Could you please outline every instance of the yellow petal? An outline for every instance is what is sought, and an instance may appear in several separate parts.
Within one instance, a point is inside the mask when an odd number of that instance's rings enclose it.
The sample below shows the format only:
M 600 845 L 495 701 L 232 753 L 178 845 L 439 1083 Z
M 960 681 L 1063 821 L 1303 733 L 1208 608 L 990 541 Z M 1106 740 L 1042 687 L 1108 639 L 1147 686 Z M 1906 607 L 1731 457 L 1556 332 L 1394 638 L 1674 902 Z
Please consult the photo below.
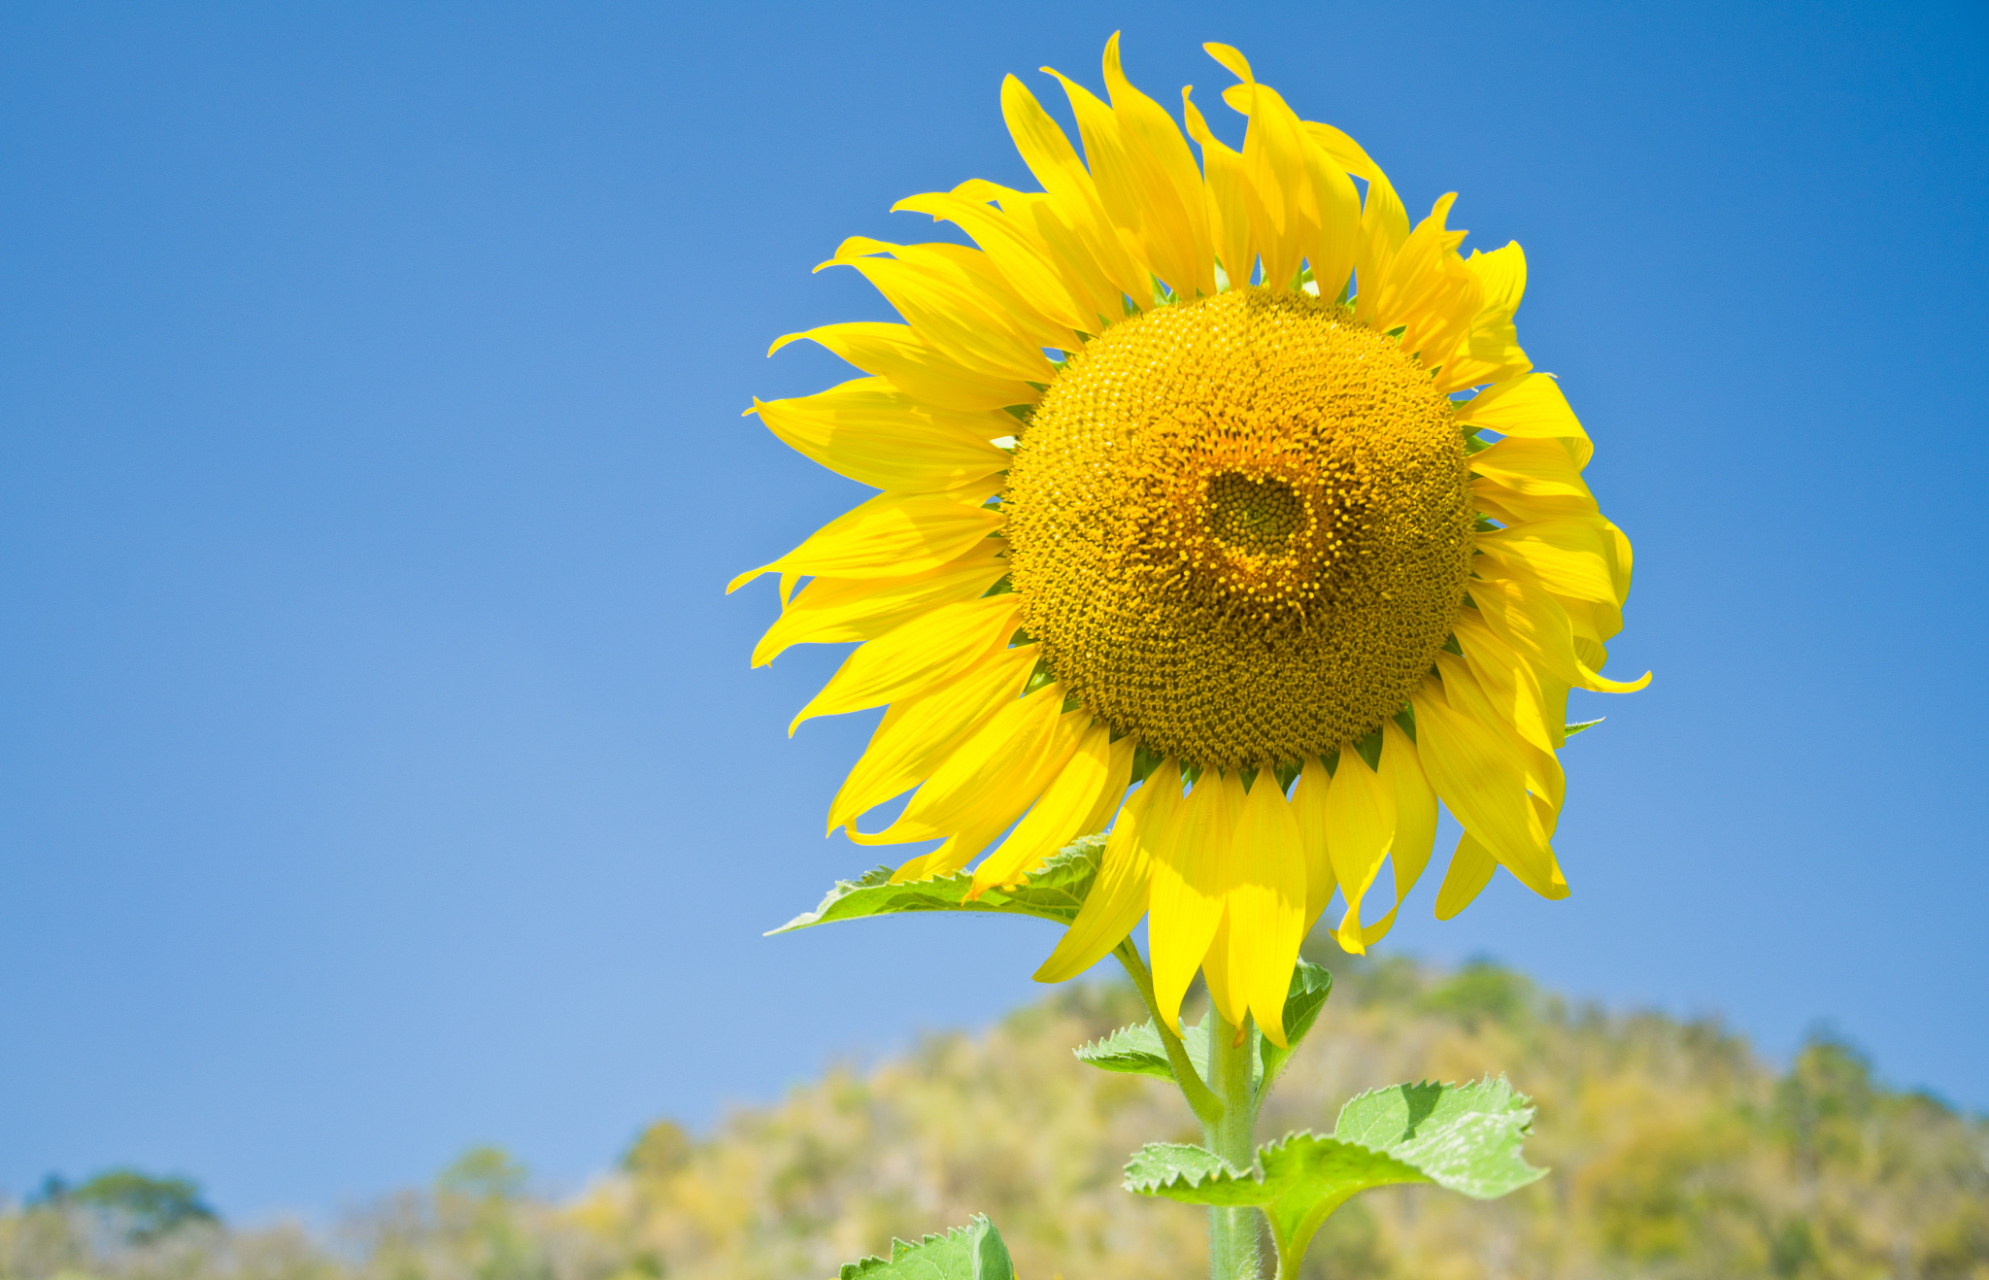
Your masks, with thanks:
M 1000 651 L 977 667 L 914 698 L 894 703 L 882 718 L 863 755 L 853 767 L 831 805 L 827 825 L 830 832 L 909 789 L 930 776 L 951 751 L 1006 706 L 1017 700 L 1041 653 L 1037 646 L 1029 645 Z
M 865 372 L 888 379 L 895 386 L 923 403 L 958 410 L 989 410 L 1037 403 L 1042 393 L 1026 381 L 966 366 L 921 339 L 908 325 L 879 322 L 843 322 L 784 336 L 769 349 L 769 355 L 794 341 L 814 341 Z
M 1384 743 L 1381 774 L 1395 800 L 1396 830 L 1391 849 L 1398 881 L 1413 884 L 1430 858 L 1438 821 L 1438 800 L 1424 770 L 1415 744 L 1393 720 L 1383 724 Z M 1406 884 L 1401 894 L 1409 892 Z
M 1541 820 L 1543 828 L 1551 838 L 1554 833 L 1559 811 L 1565 798 L 1565 773 L 1554 752 L 1543 750 L 1530 743 L 1514 743 L 1521 757 L 1528 788 L 1537 806 L 1542 807 Z M 1549 875 L 1556 883 L 1564 884 L 1557 865 Z
M 1125 292 L 1093 254 L 1079 228 L 1051 197 L 1042 193 L 1004 191 L 997 197 L 1002 209 L 1026 225 L 1035 238 L 1045 245 L 1068 287 L 1091 318 L 1085 333 L 1098 333 L 1124 317 Z
M 1516 378 L 1533 371 L 1532 362 L 1518 342 L 1516 326 L 1510 313 L 1490 306 L 1480 310 L 1466 327 L 1463 341 L 1446 358 L 1441 369 L 1432 373 L 1432 389 L 1444 395 Z
M 1303 126 L 1312 139 L 1344 170 L 1369 182 L 1387 182 L 1383 172 L 1358 143 L 1343 131 L 1331 125 L 1306 120 Z M 1404 238 L 1408 230 L 1405 219 L 1401 229 Z
M 1564 439 L 1572 442 L 1577 469 L 1584 468 L 1592 454 L 1592 445 L 1553 377 L 1542 373 L 1532 373 L 1488 387 L 1459 406 L 1455 416 L 1459 424 L 1497 433 L 1502 436 L 1531 439 Z
M 1299 123 L 1294 113 L 1288 122 L 1298 138 L 1314 206 L 1306 229 L 1305 254 L 1321 296 L 1330 302 L 1348 287 L 1358 252 L 1361 222 L 1361 199 L 1344 170 L 1320 147 L 1298 131 Z
M 1290 802 L 1299 831 L 1306 878 L 1305 932 L 1309 933 L 1330 902 L 1337 886 L 1337 878 L 1329 853 L 1326 802 L 1331 780 L 1323 760 L 1314 759 L 1306 761 L 1295 784 Z
M 1359 908 L 1364 894 L 1373 882 L 1393 840 L 1395 825 L 1394 796 L 1358 752 L 1350 746 L 1341 748 L 1326 800 L 1327 842 L 1337 881 L 1348 906 L 1336 936 L 1342 948 L 1354 954 L 1363 954 Z
M 1396 260 L 1407 241 L 1411 230 L 1405 207 L 1385 175 L 1376 167 L 1367 176 L 1368 185 L 1361 217 L 1360 238 L 1355 261 L 1357 289 L 1355 304 L 1357 318 L 1367 323 L 1378 324 L 1383 296 L 1382 282 L 1391 276 Z
M 1235 47 L 1216 42 L 1204 42 L 1203 47 L 1205 52 L 1241 80 L 1247 83 L 1254 82 L 1254 74 L 1246 57 Z
M 1261 769 L 1241 803 L 1230 855 L 1232 884 L 1227 895 L 1228 965 L 1239 1003 L 1249 1006 L 1265 1036 L 1280 1047 L 1287 1047 L 1282 1025 L 1282 1010 L 1305 931 L 1307 892 L 1304 855 L 1298 823 L 1272 770 Z
M 872 708 L 917 695 L 974 667 L 1005 644 L 1015 630 L 1021 601 L 1013 592 L 998 596 L 944 605 L 854 649 L 829 682 L 792 721 L 789 735 L 808 718 Z
M 1619 606 L 1627 600 L 1631 585 L 1633 565 L 1633 553 L 1631 544 L 1622 530 L 1606 519 L 1599 522 L 1607 536 L 1611 553 L 1609 559 L 1616 593 L 1614 603 Z
M 1466 710 L 1473 696 L 1483 701 L 1463 663 L 1453 659 L 1438 664 L 1445 674 L 1441 686 L 1429 680 L 1412 696 L 1416 719 L 1418 753 L 1430 781 L 1445 805 L 1488 851 L 1536 893 L 1553 899 L 1567 896 L 1541 815 L 1531 801 L 1521 741 L 1503 736 L 1482 714 Z
M 1049 382 L 1056 372 L 1041 348 L 1070 338 L 1045 325 L 991 268 L 985 274 L 971 270 L 971 258 L 982 258 L 978 250 L 940 244 L 907 246 L 852 236 L 824 266 L 849 265 L 863 274 L 887 299 L 921 339 L 965 367 L 1029 382 Z M 1031 341 L 1031 319 L 1039 328 Z
M 1231 963 L 1232 953 L 1231 919 L 1225 904 L 1203 962 L 1202 970 L 1211 1001 L 1222 1022 L 1230 1026 L 1240 1027 L 1248 1010 L 1248 1000 L 1239 978 L 1239 973 Z
M 774 401 L 755 400 L 752 411 L 783 442 L 823 466 L 860 483 L 894 491 L 947 489 L 1007 468 L 1010 455 L 990 442 L 1014 433 L 1015 420 L 1000 411 L 960 412 L 922 405 L 880 378 L 855 379 L 814 395 Z
M 1116 786 L 1107 786 L 1098 792 L 1091 811 L 1077 821 L 1076 835 L 1103 832 L 1119 808 L 1127 787 L 1131 784 L 1132 769 L 1138 746 L 1137 740 L 1128 735 L 1111 743 L 1111 755 L 1107 765 L 1107 779 L 1117 779 Z
M 960 558 L 927 573 L 903 578 L 815 578 L 792 598 L 755 647 L 752 666 L 764 666 L 792 645 L 803 643 L 833 643 L 870 640 L 940 605 L 979 598 L 1007 572 L 1007 560 L 1000 558 L 1002 543 L 997 539 L 983 539 Z
M 1211 772 L 1203 774 L 1178 811 L 1175 824 L 1156 850 L 1149 918 L 1149 936 L 1156 1003 L 1162 1021 L 1171 1026 L 1178 1022 L 1179 1008 L 1194 975 L 1207 955 L 1221 919 L 1229 882 L 1227 863 L 1237 804 L 1243 798 L 1240 781 L 1233 772 L 1227 780 Z
M 1102 207 L 1093 180 L 1063 132 L 1024 85 L 1012 75 L 1005 78 L 1002 88 L 1002 112 L 1019 153 L 1064 222 L 1111 282 L 1128 297 L 1141 301 L 1150 294 L 1150 277 L 1135 262 Z
M 1438 920 L 1451 919 L 1470 904 L 1490 881 L 1498 864 L 1492 855 L 1467 831 L 1461 837 L 1439 891 L 1435 906 L 1435 915 Z
M 1258 107 L 1258 98 L 1275 96 L 1271 90 L 1248 80 L 1223 92 L 1224 103 L 1249 118 L 1242 155 L 1253 243 L 1262 263 L 1265 285 L 1276 288 L 1292 288 L 1304 256 L 1306 208 L 1309 198 L 1303 163 L 1288 130 L 1283 128 L 1280 113 Z
M 1491 480 L 1512 493 L 1571 515 L 1593 514 L 1596 509 L 1595 500 L 1582 478 L 1571 440 L 1507 437 L 1470 456 L 1470 471 Z
M 1488 731 L 1489 738 L 1519 771 L 1522 785 L 1534 802 L 1536 820 L 1545 837 L 1552 837 L 1565 791 L 1565 776 L 1553 751 L 1539 747 L 1518 733 L 1467 661 L 1442 652 L 1436 666 L 1444 684 L 1444 695 L 1452 708 Z M 1555 885 L 1565 885 L 1550 850 L 1536 873 Z M 1486 843 L 1497 854 L 1503 852 L 1487 838 Z M 1529 872 L 1516 868 L 1523 880 Z
M 900 200 L 891 210 L 920 212 L 955 223 L 979 245 L 993 267 L 1047 319 L 1076 333 L 1090 331 L 1097 323 L 1095 308 L 1084 307 L 1066 277 L 1067 271 L 1030 223 L 984 200 L 974 199 L 958 190 L 950 193 L 926 193 Z
M 1006 820 L 984 820 L 980 825 L 956 832 L 937 847 L 902 864 L 893 873 L 890 883 L 903 883 L 956 873 L 1006 827 Z
M 1143 224 L 1142 237 L 1155 272 L 1184 298 L 1216 293 L 1213 271 L 1214 255 L 1202 177 L 1179 127 L 1157 102 L 1133 87 L 1122 72 L 1117 32 L 1109 39 L 1104 58 L 1104 77 L 1129 164 L 1128 177 L 1142 209 L 1153 211 Z
M 1479 515 L 1507 526 L 1571 514 L 1594 514 L 1577 510 L 1564 503 L 1551 500 L 1535 501 L 1482 477 L 1475 477 L 1467 481 L 1471 500 Z
M 1527 266 L 1523 250 L 1517 242 L 1510 243 L 1490 253 L 1473 252 L 1465 264 L 1477 273 L 1484 286 L 1486 307 L 1510 314 L 1516 310 L 1522 301 L 1527 279 Z
M 976 895 L 997 884 L 1010 884 L 1077 838 L 1098 829 L 1089 824 L 1105 801 L 1115 802 L 1129 784 L 1135 741 L 1129 736 L 1111 743 L 1109 728 L 1101 723 L 1084 730 L 1068 760 L 1039 799 L 1000 846 L 977 868 L 972 892 Z
M 1473 675 L 1499 715 L 1533 745 L 1550 752 L 1561 746 L 1564 738 L 1566 685 L 1546 673 L 1538 673 L 1515 649 L 1500 638 L 1483 617 L 1479 609 L 1463 609 L 1453 632 Z
M 772 572 L 831 577 L 909 577 L 935 570 L 956 560 L 1003 526 L 1006 520 L 998 511 L 949 495 L 910 495 L 886 493 L 878 495 L 827 524 L 782 558 L 737 576 L 727 587 L 728 594 L 763 574 Z
M 903 843 L 940 837 L 1001 819 L 991 835 L 1005 828 L 1038 798 L 1076 745 L 1079 718 L 1061 713 L 1064 694 L 1054 683 L 999 710 L 995 716 L 953 750 L 912 797 L 899 819 L 882 831 L 870 834 L 849 828 L 848 837 L 859 844 Z
M 1097 877 L 1075 920 L 1033 978 L 1040 982 L 1060 982 L 1083 972 L 1121 942 L 1147 911 L 1155 849 L 1170 829 L 1181 801 L 1181 779 L 1177 760 L 1170 759 L 1159 765 L 1122 809 L 1107 842 Z
M 1469 337 L 1472 323 L 1483 308 L 1484 285 L 1453 250 L 1463 233 L 1449 231 L 1444 224 L 1455 193 L 1439 198 L 1429 216 L 1416 226 L 1373 281 L 1363 281 L 1357 315 L 1383 329 L 1406 328 L 1401 340 L 1403 350 L 1420 355 L 1425 365 L 1442 366 Z
M 1014 286 L 986 253 L 973 247 L 947 242 L 933 242 L 899 250 L 899 257 L 917 256 L 918 260 L 944 262 L 946 270 L 956 273 L 964 288 L 969 288 L 977 305 L 990 311 L 990 318 L 1030 344 L 1039 356 L 1043 348 L 1070 349 L 1081 332 L 1044 313 L 1036 298 Z
M 1211 239 L 1230 288 L 1241 288 L 1249 285 L 1257 263 L 1251 216 L 1252 193 L 1241 155 L 1215 137 L 1189 95 L 1188 89 L 1183 90 L 1183 108 L 1188 130 L 1201 149 Z
M 1462 265 L 1480 281 L 1483 307 L 1471 321 L 1463 349 L 1453 353 L 1432 384 L 1443 394 L 1520 377 L 1531 370 L 1531 363 L 1518 343 L 1513 316 L 1523 296 L 1526 280 L 1526 265 L 1523 251 L 1517 243 L 1511 243 L 1487 255 L 1475 251 Z
M 1375 946 L 1391 929 L 1403 904 L 1427 866 L 1431 856 L 1438 817 L 1437 798 L 1422 769 L 1414 744 L 1392 720 L 1383 723 L 1384 742 L 1379 773 L 1384 787 L 1394 797 L 1396 822 L 1390 857 L 1395 887 L 1395 903 L 1380 921 L 1362 927 L 1361 940 L 1364 946 Z
M 1107 104 L 1051 67 L 1040 70 L 1056 78 L 1062 86 L 1077 122 L 1084 147 L 1086 167 L 1095 198 L 1107 225 L 1136 251 L 1133 259 L 1144 272 L 1154 273 L 1158 267 L 1145 253 L 1152 225 L 1164 212 L 1146 205 L 1121 135 L 1118 119 Z
M 1614 605 L 1623 603 L 1618 591 L 1617 545 L 1609 530 L 1599 519 L 1560 518 L 1515 524 L 1496 531 L 1477 533 L 1475 541 L 1480 551 L 1529 570 L 1554 593 L 1574 599 Z
M 1472 502 L 1481 514 L 1508 526 L 1562 518 L 1595 518 L 1599 508 L 1592 497 L 1519 492 L 1503 481 L 1507 478 L 1475 475 L 1468 482 Z
M 912 857 L 895 868 L 888 883 L 901 884 L 923 880 L 942 873 L 934 870 L 942 861 L 941 853 L 946 847 L 942 845 L 942 849 L 936 849 Z
M 1353 269 L 1360 226 L 1360 200 L 1345 170 L 1314 139 L 1280 94 L 1245 77 L 1245 83 L 1224 91 L 1224 101 L 1250 117 L 1243 154 L 1245 168 L 1259 200 L 1255 206 L 1264 221 L 1254 231 L 1265 262 L 1266 283 L 1289 288 L 1302 259 L 1310 263 L 1320 295 L 1330 300 L 1338 294 Z
M 1572 686 L 1599 692 L 1634 692 L 1650 684 L 1650 672 L 1635 681 L 1623 682 L 1602 677 L 1580 657 L 1575 646 L 1575 627 L 1566 608 L 1530 575 L 1508 574 L 1471 582 L 1471 596 L 1485 622 L 1509 645 L 1547 673 Z

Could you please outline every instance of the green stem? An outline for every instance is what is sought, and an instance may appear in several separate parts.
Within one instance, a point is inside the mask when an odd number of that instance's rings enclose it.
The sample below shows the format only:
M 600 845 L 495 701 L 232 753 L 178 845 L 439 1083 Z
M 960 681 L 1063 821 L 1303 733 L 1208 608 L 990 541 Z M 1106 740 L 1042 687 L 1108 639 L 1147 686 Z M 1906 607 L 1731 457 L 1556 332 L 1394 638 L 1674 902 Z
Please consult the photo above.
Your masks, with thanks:
M 1235 1168 L 1248 1170 L 1255 1164 L 1254 1122 L 1256 1109 L 1252 1088 L 1254 1045 L 1247 1014 L 1242 1027 L 1232 1026 L 1212 1008 L 1208 1016 L 1211 1027 L 1209 1066 L 1210 1085 L 1223 1104 L 1215 1123 L 1204 1122 L 1205 1141 L 1210 1149 Z M 1210 1207 L 1211 1280 L 1258 1280 L 1260 1261 L 1258 1210 L 1253 1207 Z
M 1152 1015 L 1171 1068 L 1191 1110 L 1205 1130 L 1222 1116 L 1223 1105 L 1197 1073 L 1175 1028 L 1165 1024 L 1158 1011 L 1150 973 L 1130 935 L 1115 948 L 1113 954 L 1127 971 Z
M 1176 1081 L 1203 1129 L 1207 1146 L 1237 1169 L 1250 1169 L 1255 1163 L 1254 1124 L 1258 1101 L 1252 1090 L 1255 1046 L 1247 1015 L 1242 1029 L 1225 1022 L 1212 1007 L 1206 1018 L 1210 1033 L 1207 1083 L 1196 1071 L 1178 1032 L 1159 1015 L 1150 972 L 1130 936 L 1114 950 L 1151 1012 Z M 1214 1207 L 1210 1208 L 1211 1280 L 1260 1280 L 1259 1211 L 1251 1207 Z

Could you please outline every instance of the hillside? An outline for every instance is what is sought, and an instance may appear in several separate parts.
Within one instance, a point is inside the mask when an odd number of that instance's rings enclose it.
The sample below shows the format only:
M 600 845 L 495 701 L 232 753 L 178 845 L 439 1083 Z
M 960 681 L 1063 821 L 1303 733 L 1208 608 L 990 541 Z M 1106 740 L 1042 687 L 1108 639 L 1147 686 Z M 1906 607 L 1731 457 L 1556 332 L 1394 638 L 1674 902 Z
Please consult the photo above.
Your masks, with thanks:
M 0 1214 L 0 1277 L 24 1280 L 208 1280 L 764 1280 L 833 1276 L 840 1263 L 986 1212 L 1003 1231 L 1023 1277 L 1125 1280 L 1199 1275 L 1205 1246 L 1201 1214 L 1179 1205 L 1137 1199 L 1118 1188 L 1123 1160 L 1146 1139 L 1197 1140 L 1192 1118 L 1164 1082 L 1089 1070 L 1069 1050 L 1141 1015 L 1131 991 L 1097 984 L 1070 988 L 982 1033 L 928 1037 L 911 1055 L 867 1070 L 836 1069 L 772 1106 L 735 1112 L 700 1142 L 665 1120 L 644 1132 L 620 1168 L 571 1202 L 551 1204 L 524 1195 L 524 1173 L 497 1151 L 471 1151 L 427 1190 L 389 1197 L 318 1240 L 291 1225 L 235 1231 L 192 1214 L 166 1229 L 72 1193 Z M 1306 1277 L 1503 1278 L 1650 1277 L 1989 1280 L 1989 1125 L 1922 1095 L 1887 1090 L 1851 1047 L 1818 1038 L 1779 1076 L 1718 1025 L 1571 1005 L 1490 964 L 1445 974 L 1402 961 L 1354 965 L 1334 953 L 1337 991 L 1269 1108 L 1259 1132 L 1330 1126 L 1339 1102 L 1360 1089 L 1402 1080 L 1508 1074 L 1540 1106 L 1528 1154 L 1554 1174 L 1500 1202 L 1473 1203 L 1427 1188 L 1372 1191 L 1329 1223 L 1304 1267 Z

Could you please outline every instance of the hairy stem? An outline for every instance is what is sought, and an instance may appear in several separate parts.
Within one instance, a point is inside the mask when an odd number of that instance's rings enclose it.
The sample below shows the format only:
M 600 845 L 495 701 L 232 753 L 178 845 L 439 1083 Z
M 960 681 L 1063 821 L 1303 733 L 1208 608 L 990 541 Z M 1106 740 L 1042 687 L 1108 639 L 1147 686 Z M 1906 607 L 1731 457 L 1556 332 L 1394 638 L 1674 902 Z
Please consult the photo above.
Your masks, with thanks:
M 1132 979 L 1153 1017 L 1172 1070 L 1191 1110 L 1205 1130 L 1220 1119 L 1224 1105 L 1203 1081 L 1188 1057 L 1185 1046 L 1173 1026 L 1167 1025 L 1158 1012 L 1150 973 L 1130 935 L 1113 952 Z
M 1230 1025 L 1212 1008 L 1209 1067 L 1210 1085 L 1221 1101 L 1221 1112 L 1214 1123 L 1203 1122 L 1206 1145 L 1236 1169 L 1250 1169 L 1255 1161 L 1254 1124 L 1256 1107 L 1252 1087 L 1254 1036 L 1250 1035 L 1248 1015 L 1241 1027 Z M 1211 1280 L 1258 1280 L 1260 1261 L 1258 1210 L 1253 1207 L 1210 1207 Z

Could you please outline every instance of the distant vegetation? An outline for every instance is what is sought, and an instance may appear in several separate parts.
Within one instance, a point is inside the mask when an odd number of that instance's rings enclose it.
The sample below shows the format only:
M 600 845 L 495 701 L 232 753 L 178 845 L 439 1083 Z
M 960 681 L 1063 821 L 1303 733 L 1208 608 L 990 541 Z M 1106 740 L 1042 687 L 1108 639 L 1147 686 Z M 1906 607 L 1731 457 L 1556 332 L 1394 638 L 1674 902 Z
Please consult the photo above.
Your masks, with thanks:
M 1073 987 L 979 1035 L 932 1036 L 908 1057 L 869 1070 L 837 1069 L 772 1106 L 734 1113 L 703 1141 L 660 1121 L 637 1139 L 620 1169 L 564 1204 L 531 1197 L 525 1171 L 495 1149 L 472 1150 L 427 1189 L 392 1196 L 317 1238 L 292 1225 L 232 1230 L 215 1221 L 192 1183 L 117 1171 L 69 1189 L 58 1182 L 0 1216 L 0 1278 L 39 1280 L 824 1280 L 843 1262 L 987 1211 L 1008 1241 L 1024 1280 L 1142 1280 L 1197 1275 L 1205 1252 L 1201 1214 L 1120 1191 L 1119 1166 L 1143 1140 L 1171 1131 L 1191 1141 L 1194 1124 L 1165 1083 L 1086 1069 L 1068 1050 L 1140 1015 L 1129 990 Z M 1554 1174 L 1505 1200 L 1481 1203 L 1406 1188 L 1360 1197 L 1330 1223 L 1303 1269 L 1308 1280 L 1485 1280 L 1613 1277 L 1810 1280 L 1989 1280 L 1989 1126 L 1924 1095 L 1884 1089 L 1857 1051 L 1828 1037 L 1813 1039 L 1781 1076 L 1715 1024 L 1573 1006 L 1488 963 L 1440 974 L 1401 960 L 1364 966 L 1333 955 L 1339 986 L 1261 1128 L 1329 1127 L 1340 1100 L 1363 1088 L 1399 1080 L 1509 1074 L 1540 1106 L 1529 1154 Z

